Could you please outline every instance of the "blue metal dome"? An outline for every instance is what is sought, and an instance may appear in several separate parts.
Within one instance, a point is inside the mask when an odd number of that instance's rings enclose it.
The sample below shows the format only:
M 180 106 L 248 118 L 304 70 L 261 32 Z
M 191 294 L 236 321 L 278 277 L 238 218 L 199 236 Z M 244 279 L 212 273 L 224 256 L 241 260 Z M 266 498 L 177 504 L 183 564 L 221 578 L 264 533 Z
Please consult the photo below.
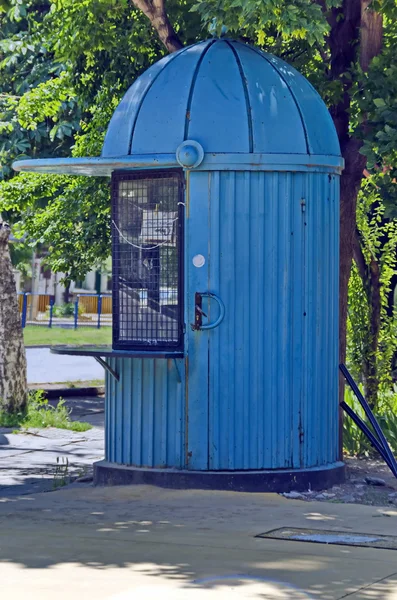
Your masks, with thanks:
M 229 39 L 223 38 L 207 40 L 182 49 L 161 59 L 140 76 L 129 89 L 115 111 L 109 125 L 101 157 L 29 159 L 13 163 L 14 170 L 97 176 L 109 176 L 114 170 L 181 166 L 203 170 L 217 168 L 229 170 L 250 169 L 294 170 L 292 166 L 323 169 L 326 165 L 339 174 L 343 166 L 338 140 L 333 122 L 323 101 L 308 81 L 287 63 L 254 47 Z
M 189 139 L 199 142 L 206 153 L 273 153 L 340 156 L 339 143 L 332 120 L 326 107 L 319 95 L 305 78 L 285 62 L 254 47 L 228 39 L 212 39 L 185 48 L 160 60 L 139 77 L 126 93 L 112 117 L 103 147 L 102 157 L 154 154 L 173 154 L 182 142 Z

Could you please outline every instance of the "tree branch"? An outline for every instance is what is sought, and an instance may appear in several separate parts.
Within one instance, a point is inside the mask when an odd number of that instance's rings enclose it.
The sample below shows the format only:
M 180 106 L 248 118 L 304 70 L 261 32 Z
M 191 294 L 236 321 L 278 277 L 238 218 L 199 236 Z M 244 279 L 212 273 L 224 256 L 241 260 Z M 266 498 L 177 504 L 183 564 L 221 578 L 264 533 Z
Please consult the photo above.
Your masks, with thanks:
M 170 53 L 174 52 L 182 48 L 183 45 L 171 24 L 168 17 L 165 6 L 165 0 L 131 0 L 133 4 L 144 13 L 157 33 L 161 41 Z

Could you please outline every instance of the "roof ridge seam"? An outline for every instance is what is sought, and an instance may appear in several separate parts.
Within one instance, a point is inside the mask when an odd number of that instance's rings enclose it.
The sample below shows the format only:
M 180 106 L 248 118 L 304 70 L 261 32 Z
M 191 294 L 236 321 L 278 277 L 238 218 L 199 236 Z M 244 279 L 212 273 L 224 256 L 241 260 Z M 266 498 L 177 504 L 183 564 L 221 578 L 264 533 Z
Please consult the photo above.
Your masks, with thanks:
M 190 123 L 190 113 L 193 96 L 194 91 L 199 71 L 205 56 L 209 50 L 218 40 L 214 39 L 210 39 L 205 41 L 207 41 L 207 45 L 201 54 L 196 65 L 193 73 L 189 91 L 186 109 L 185 115 L 184 136 L 184 141 L 188 140 L 189 127 Z
M 225 40 L 228 45 L 232 51 L 236 61 L 239 71 L 242 83 L 246 105 L 246 109 L 248 125 L 249 148 L 249 152 L 252 153 L 254 152 L 253 131 L 252 114 L 252 110 L 248 88 L 245 74 L 241 59 L 237 51 L 233 46 L 231 41 Z
M 128 148 L 128 154 L 132 154 L 132 150 L 133 138 L 135 131 L 138 118 L 142 107 L 146 97 L 155 82 L 160 75 L 175 59 L 194 46 L 198 45 L 204 42 L 199 42 L 193 45 L 184 47 L 181 50 L 166 56 L 170 58 L 169 59 L 165 66 L 161 69 L 158 72 L 153 78 L 145 91 L 142 95 L 140 99 L 138 107 L 135 113 L 134 121 L 132 126 Z M 158 63 L 154 63 L 153 66 Z
M 269 60 L 264 52 L 251 45 L 247 46 L 253 51 L 263 58 L 273 69 L 280 77 L 287 87 L 295 104 L 298 111 L 299 116 L 301 120 L 306 146 L 307 154 L 311 154 L 309 142 L 308 134 L 305 122 L 301 108 L 299 103 L 293 91 L 283 75 L 275 65 Z M 236 43 L 241 43 L 240 41 Z

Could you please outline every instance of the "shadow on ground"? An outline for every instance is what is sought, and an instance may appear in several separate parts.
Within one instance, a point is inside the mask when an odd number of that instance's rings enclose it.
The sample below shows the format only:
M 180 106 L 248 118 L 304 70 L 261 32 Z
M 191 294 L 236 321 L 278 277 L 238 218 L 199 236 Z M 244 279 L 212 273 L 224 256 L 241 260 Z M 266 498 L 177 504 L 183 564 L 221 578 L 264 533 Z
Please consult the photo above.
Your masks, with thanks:
M 50 428 L 25 431 L 14 433 L 14 428 L 1 428 L 0 433 L 0 496 L 16 496 L 52 490 L 65 484 L 78 477 L 87 476 L 92 476 L 94 462 L 103 458 L 104 448 L 104 416 L 103 397 L 78 397 L 68 399 L 67 406 L 71 413 L 72 419 L 89 422 L 93 428 L 85 432 L 75 432 L 67 430 Z M 56 405 L 56 401 L 50 403 Z
M 397 514 L 385 517 L 379 508 L 323 505 L 317 511 L 314 503 L 309 507 L 303 503 L 286 501 L 275 496 L 192 491 L 176 492 L 145 487 L 129 488 L 93 488 L 86 484 L 75 484 L 51 494 L 0 499 L 0 560 L 4 567 L 18 566 L 20 578 L 26 570 L 44 570 L 50 577 L 61 577 L 64 569 L 71 569 L 76 579 L 90 573 L 89 577 L 105 579 L 113 572 L 120 586 L 125 579 L 131 587 L 130 596 L 114 590 L 114 595 L 91 597 L 132 598 L 138 586 L 163 584 L 185 590 L 197 589 L 230 591 L 239 588 L 251 598 L 299 600 L 309 598 L 332 600 L 348 597 L 372 600 L 397 600 L 397 552 L 393 551 L 257 539 L 256 534 L 281 526 L 301 526 L 351 531 L 389 533 L 397 521 Z M 172 598 L 189 598 L 173 594 Z
M 2 433 L 0 433 L 0 446 L 4 446 L 9 444 L 9 442 L 6 436 Z

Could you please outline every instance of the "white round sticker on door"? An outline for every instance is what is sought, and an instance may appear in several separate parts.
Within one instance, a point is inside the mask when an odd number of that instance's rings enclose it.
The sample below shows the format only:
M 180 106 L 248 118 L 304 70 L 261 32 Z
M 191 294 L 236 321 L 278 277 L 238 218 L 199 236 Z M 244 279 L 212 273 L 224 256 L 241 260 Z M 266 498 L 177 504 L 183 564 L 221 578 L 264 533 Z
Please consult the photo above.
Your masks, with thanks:
M 205 263 L 205 258 L 203 255 L 199 254 L 197 255 L 195 255 L 192 260 L 194 266 L 198 268 L 203 267 Z

